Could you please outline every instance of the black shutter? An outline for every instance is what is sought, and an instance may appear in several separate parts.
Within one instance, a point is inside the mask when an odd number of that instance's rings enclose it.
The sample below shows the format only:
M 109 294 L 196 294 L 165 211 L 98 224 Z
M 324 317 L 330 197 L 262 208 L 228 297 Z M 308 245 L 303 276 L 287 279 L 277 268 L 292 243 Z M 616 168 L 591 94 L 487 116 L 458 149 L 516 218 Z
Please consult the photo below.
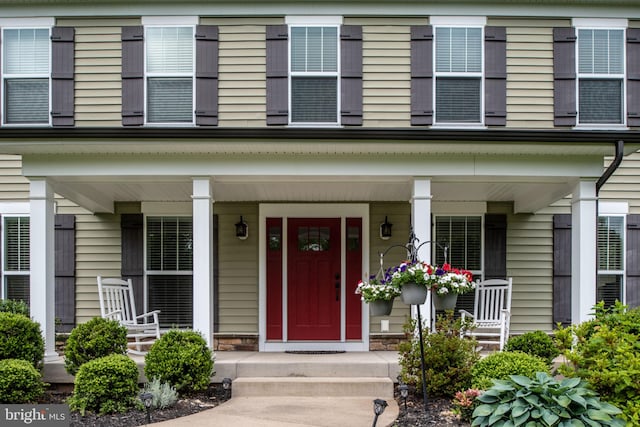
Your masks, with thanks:
M 631 308 L 640 306 L 640 214 L 631 214 L 627 216 L 627 233 L 626 256 L 626 298 L 625 303 Z
M 485 29 L 485 125 L 506 126 L 506 80 L 507 76 L 506 67 L 506 28 L 487 26 Z
M 484 267 L 484 279 L 492 279 L 494 278 L 503 279 L 507 277 L 506 257 L 507 247 L 507 218 L 505 214 L 486 214 L 484 227 L 485 229 L 485 244 Z
M 433 121 L 433 31 L 432 26 L 412 26 L 410 30 L 411 32 L 411 125 L 431 125 Z
M 627 122 L 628 126 L 640 126 L 640 29 L 636 28 L 629 28 L 627 31 L 627 94 L 627 107 L 628 115 Z
M 143 292 L 144 286 L 144 243 L 143 214 L 122 214 L 121 217 L 121 274 L 124 279 L 132 278 L 137 314 L 142 314 L 144 306 L 144 296 Z
M 0 99 L 2 99 L 2 94 L 3 86 L 4 85 L 0 84 Z M 0 52 L 2 51 L 1 46 L 2 48 L 2 42 L 1 37 L 2 31 L 0 31 Z M 2 69 L 2 55 L 0 55 L 0 72 Z M 2 118 L 1 111 L 0 112 L 0 123 L 2 123 Z
M 557 126 L 572 126 L 576 125 L 577 110 L 576 95 L 576 69 L 575 46 L 576 41 L 575 28 L 571 27 L 553 28 L 553 37 L 554 89 L 554 124 Z
M 51 36 L 52 46 L 52 62 L 51 85 L 52 93 L 51 97 L 52 107 L 52 126 L 74 126 L 74 28 L 70 27 L 53 27 Z
M 55 329 L 59 332 L 70 332 L 75 325 L 75 216 L 71 214 L 56 214 L 55 220 L 55 317 L 61 321 L 60 325 Z
M 268 25 L 266 28 L 266 116 L 266 125 L 284 125 L 288 124 L 288 25 Z
M 340 30 L 341 50 L 341 125 L 350 125 L 361 126 L 363 119 L 363 75 L 362 52 L 363 45 L 362 38 L 362 26 L 350 25 L 342 25 Z
M 144 124 L 144 47 L 143 43 L 144 33 L 144 28 L 141 26 L 131 26 L 122 28 L 122 122 L 123 126 L 139 126 Z
M 561 323 L 564 327 L 571 324 L 571 224 L 571 214 L 557 214 L 553 216 L 553 324 Z
M 213 288 L 214 308 L 213 306 L 214 314 L 214 333 L 219 332 L 219 257 L 219 224 L 218 215 L 214 214 L 213 217 L 213 240 L 212 244 L 213 268 Z
M 207 25 L 197 25 L 195 34 L 196 42 L 196 106 L 195 110 L 196 120 L 196 125 L 207 126 L 216 126 L 218 123 L 218 27 Z

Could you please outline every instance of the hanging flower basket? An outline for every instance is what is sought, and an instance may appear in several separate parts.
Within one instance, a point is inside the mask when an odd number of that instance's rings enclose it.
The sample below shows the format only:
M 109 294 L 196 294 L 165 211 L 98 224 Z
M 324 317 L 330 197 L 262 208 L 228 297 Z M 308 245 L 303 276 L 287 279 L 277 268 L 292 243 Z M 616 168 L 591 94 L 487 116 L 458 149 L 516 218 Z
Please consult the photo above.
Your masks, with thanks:
M 435 292 L 432 292 L 432 296 L 434 304 L 435 310 L 451 310 L 455 309 L 457 301 L 458 294 L 452 293 L 447 293 L 443 295 L 440 295 Z
M 369 302 L 370 316 L 386 316 L 390 315 L 393 307 L 393 303 L 394 299 L 389 300 L 377 300 Z
M 414 282 L 407 282 L 402 285 L 401 290 L 401 295 L 402 301 L 406 304 L 413 305 L 417 305 L 424 304 L 426 300 L 427 296 L 427 288 L 423 285 L 418 284 Z

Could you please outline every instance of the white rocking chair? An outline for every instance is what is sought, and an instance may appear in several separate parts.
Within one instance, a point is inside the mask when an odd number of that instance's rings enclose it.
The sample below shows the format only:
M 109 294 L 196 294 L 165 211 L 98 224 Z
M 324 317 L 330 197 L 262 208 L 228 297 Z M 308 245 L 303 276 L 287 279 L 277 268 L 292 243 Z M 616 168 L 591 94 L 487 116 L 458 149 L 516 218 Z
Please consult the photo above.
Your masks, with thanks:
M 106 319 L 115 320 L 128 329 L 127 333 L 129 352 L 133 354 L 147 354 L 141 349 L 144 347 L 150 347 L 160 336 L 160 329 L 158 317 L 159 310 L 153 311 L 139 315 L 136 315 L 135 301 L 131 279 L 125 280 L 114 278 L 103 278 L 98 275 L 97 280 L 98 285 L 101 317 Z
M 462 331 L 461 335 L 476 337 L 478 344 L 499 344 L 499 349 L 502 351 L 509 335 L 511 303 L 512 283 L 512 278 L 506 280 L 500 279 L 491 279 L 480 282 L 476 285 L 474 307 L 474 313 L 472 314 L 464 310 L 460 310 L 461 316 L 463 322 L 469 317 L 472 321 L 472 327 L 467 330 Z M 492 340 L 487 340 L 491 337 L 496 337 Z

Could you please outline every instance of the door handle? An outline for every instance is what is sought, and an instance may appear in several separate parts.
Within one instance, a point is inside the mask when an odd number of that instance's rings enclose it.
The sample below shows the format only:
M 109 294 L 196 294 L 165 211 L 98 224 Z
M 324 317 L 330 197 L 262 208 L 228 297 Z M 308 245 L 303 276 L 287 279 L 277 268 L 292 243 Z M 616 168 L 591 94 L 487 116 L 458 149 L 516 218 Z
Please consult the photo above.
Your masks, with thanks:
M 336 301 L 339 301 L 340 299 L 340 282 L 336 282 L 335 284 L 336 296 Z

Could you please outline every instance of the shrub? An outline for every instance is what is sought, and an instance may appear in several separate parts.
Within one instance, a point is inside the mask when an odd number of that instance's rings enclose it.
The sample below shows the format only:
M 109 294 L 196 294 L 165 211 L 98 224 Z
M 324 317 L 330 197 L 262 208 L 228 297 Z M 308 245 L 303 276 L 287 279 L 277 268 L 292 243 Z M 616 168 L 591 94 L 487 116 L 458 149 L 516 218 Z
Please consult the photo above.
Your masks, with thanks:
M 475 409 L 481 402 L 477 399 L 483 392 L 477 389 L 468 389 L 466 390 L 457 392 L 452 400 L 453 412 L 458 415 L 463 421 L 470 422 L 473 413 Z
M 213 356 L 204 339 L 198 332 L 172 330 L 165 334 L 153 344 L 145 359 L 145 375 L 149 378 L 157 378 L 161 381 L 169 383 L 180 393 L 185 393 L 206 389 L 210 382 L 210 378 L 213 372 Z
M 519 375 L 529 377 L 533 377 L 537 371 L 545 372 L 549 373 L 549 368 L 546 362 L 539 357 L 520 352 L 496 352 L 487 356 L 476 363 L 471 370 L 472 376 L 472 385 L 474 388 L 485 389 L 491 387 L 493 379 L 506 380 L 511 375 Z
M 43 395 L 45 385 L 42 381 L 40 372 L 29 362 L 25 360 L 15 359 L 5 359 L 0 361 L 0 403 L 7 404 L 18 404 L 34 402 Z
M 0 312 L 0 359 L 18 359 L 25 360 L 32 364 L 36 369 L 40 369 L 43 364 L 44 350 L 44 342 L 40 326 L 38 323 L 23 315 L 9 312 Z
M 21 314 L 29 318 L 30 316 L 30 310 L 28 306 L 24 301 L 20 300 L 2 299 L 0 302 L 0 312 L 8 312 L 17 314 Z
M 102 414 L 120 412 L 125 412 L 130 408 L 138 405 L 137 395 L 139 390 L 137 385 L 139 372 L 136 363 L 125 355 L 114 354 L 92 360 L 80 366 L 76 376 L 73 394 L 68 400 L 71 409 L 80 411 L 83 416 L 87 410 Z
M 576 343 L 573 350 L 564 352 L 571 365 L 562 365 L 558 370 L 565 376 L 583 378 L 598 392 L 602 399 L 613 404 L 622 409 L 622 417 L 632 425 L 640 425 L 640 308 L 629 310 L 619 303 L 610 308 L 605 308 L 603 302 L 595 305 L 595 318 L 572 328 L 576 338 Z
M 548 365 L 552 363 L 555 357 L 559 355 L 559 350 L 554 343 L 552 338 L 543 331 L 535 331 L 533 332 L 528 332 L 522 335 L 511 337 L 506 344 L 505 351 L 518 351 L 539 357 L 547 361 Z
M 587 388 L 586 383 L 578 378 L 556 380 L 544 372 L 538 372 L 533 379 L 524 376 L 512 375 L 506 380 L 496 380 L 495 385 L 476 399 L 482 403 L 474 410 L 472 426 L 499 426 L 503 425 L 520 426 L 530 425 L 537 426 L 600 426 L 625 427 L 623 419 L 612 417 L 622 412 L 617 408 L 600 400 L 595 392 Z
M 151 407 L 154 409 L 163 409 L 174 405 L 178 398 L 177 390 L 169 384 L 165 382 L 161 382 L 158 378 L 154 378 L 152 381 L 145 384 L 143 392 L 147 392 L 152 393 L 153 397 Z
M 426 387 L 428 395 L 452 397 L 457 391 L 469 388 L 471 384 L 471 368 L 478 358 L 475 348 L 475 341 L 461 338 L 459 334 L 461 326 L 460 320 L 454 320 L 452 311 L 448 311 L 445 315 L 438 317 L 435 333 L 424 333 L 423 338 Z M 405 326 L 405 334 L 409 340 L 400 343 L 399 348 L 401 374 L 403 382 L 414 385 L 418 391 L 422 391 L 422 380 L 419 339 L 414 336 L 416 321 L 410 320 Z
M 67 341 L 65 351 L 65 369 L 69 374 L 74 375 L 77 373 L 80 366 L 89 361 L 112 354 L 125 354 L 127 347 L 127 330 L 116 321 L 96 317 L 85 323 L 79 325 L 72 330 Z

